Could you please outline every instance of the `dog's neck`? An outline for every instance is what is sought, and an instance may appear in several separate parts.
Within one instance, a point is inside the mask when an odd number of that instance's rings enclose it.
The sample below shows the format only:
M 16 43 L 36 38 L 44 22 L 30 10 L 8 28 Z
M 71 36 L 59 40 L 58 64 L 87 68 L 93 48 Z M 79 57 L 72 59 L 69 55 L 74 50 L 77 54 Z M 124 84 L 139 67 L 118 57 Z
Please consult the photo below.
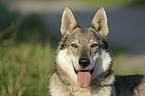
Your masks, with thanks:
M 113 74 L 112 70 L 109 70 L 103 73 L 99 76 L 92 80 L 91 79 L 90 86 L 90 87 L 95 88 L 102 87 L 106 87 L 110 86 L 111 87 L 113 85 L 115 77 L 114 76 L 114 72 Z M 75 81 L 70 79 L 71 78 L 67 78 L 69 77 L 68 74 L 64 73 L 66 72 L 64 71 L 63 70 L 59 68 L 60 69 L 55 72 L 58 74 L 58 75 L 60 79 L 63 83 L 64 85 L 73 86 L 71 84 L 78 86 L 79 85 L 75 83 L 77 82 L 73 82 Z
M 113 70 L 109 70 L 107 71 L 94 79 L 91 81 L 90 86 L 94 88 L 101 87 L 105 87 L 112 86 L 114 82 L 115 79 L 114 74 L 112 71 Z

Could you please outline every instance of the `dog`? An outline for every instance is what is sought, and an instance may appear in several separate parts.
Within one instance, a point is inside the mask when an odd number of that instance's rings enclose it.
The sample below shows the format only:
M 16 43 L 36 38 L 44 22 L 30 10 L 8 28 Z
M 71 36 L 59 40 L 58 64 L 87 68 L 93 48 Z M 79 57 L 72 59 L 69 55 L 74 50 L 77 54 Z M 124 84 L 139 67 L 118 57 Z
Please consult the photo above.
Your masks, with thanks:
M 89 27 L 80 27 L 78 24 L 72 11 L 69 7 L 66 7 L 63 13 L 62 18 L 61 28 L 60 28 L 62 36 L 62 40 L 59 43 L 59 45 L 56 54 L 56 69 L 55 73 L 51 76 L 49 84 L 50 92 L 52 96 L 145 96 L 145 78 L 143 75 L 121 76 L 116 76 L 112 70 L 112 56 L 110 48 L 107 41 L 107 36 L 109 32 L 106 13 L 103 7 L 99 8 L 92 20 L 92 21 Z

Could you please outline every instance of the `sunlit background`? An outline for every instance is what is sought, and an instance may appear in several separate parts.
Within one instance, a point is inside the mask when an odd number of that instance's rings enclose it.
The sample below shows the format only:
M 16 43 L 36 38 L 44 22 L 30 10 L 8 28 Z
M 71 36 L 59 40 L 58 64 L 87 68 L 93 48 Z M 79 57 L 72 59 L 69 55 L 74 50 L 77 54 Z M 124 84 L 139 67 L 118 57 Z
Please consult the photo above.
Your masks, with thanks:
M 110 30 L 108 38 L 109 43 L 112 49 L 114 63 L 113 67 L 113 71 L 118 75 L 137 74 L 145 74 L 145 0 L 81 0 L 83 1 L 75 0 L 44 0 L 46 1 L 38 0 L 16 0 L 18 1 L 10 0 L 0 0 L 0 96 L 49 96 L 48 82 L 50 75 L 54 72 L 55 68 L 55 53 L 58 43 L 61 38 L 60 32 L 61 16 L 64 9 L 67 6 L 71 7 L 75 15 L 80 26 L 89 26 L 90 23 L 94 15 L 98 8 L 102 6 L 105 8 L 108 18 L 109 30 Z

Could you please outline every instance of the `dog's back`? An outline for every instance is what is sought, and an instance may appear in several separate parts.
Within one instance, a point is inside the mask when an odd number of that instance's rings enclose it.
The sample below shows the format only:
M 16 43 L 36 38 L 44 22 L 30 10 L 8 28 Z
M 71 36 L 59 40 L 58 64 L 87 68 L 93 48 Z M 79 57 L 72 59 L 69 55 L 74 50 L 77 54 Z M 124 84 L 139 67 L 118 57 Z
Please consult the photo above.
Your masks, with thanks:
M 141 75 L 133 75 L 129 76 L 116 76 L 114 86 L 115 84 L 116 91 L 116 95 L 119 96 L 145 96 L 145 76 Z

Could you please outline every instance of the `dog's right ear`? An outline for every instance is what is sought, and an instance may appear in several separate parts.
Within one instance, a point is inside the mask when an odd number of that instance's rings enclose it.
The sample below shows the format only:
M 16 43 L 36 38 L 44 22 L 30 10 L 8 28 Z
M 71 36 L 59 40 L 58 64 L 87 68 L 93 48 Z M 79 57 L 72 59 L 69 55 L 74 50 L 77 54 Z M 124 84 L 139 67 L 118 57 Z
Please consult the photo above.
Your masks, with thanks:
M 73 13 L 69 7 L 66 7 L 64 11 L 63 12 L 61 23 L 61 29 L 60 30 L 62 35 L 65 36 L 66 36 L 71 33 L 74 28 L 78 26 L 77 22 L 73 14 Z

